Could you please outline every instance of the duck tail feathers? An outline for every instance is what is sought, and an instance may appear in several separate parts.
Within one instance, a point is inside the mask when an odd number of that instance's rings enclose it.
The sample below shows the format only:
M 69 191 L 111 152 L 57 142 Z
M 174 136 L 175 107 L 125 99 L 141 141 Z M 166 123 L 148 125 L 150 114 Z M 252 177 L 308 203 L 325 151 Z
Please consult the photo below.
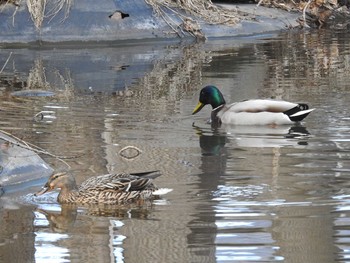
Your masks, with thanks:
M 305 117 L 307 117 L 309 113 L 313 111 L 315 109 L 309 109 L 305 110 L 302 110 L 295 113 L 291 115 L 288 115 L 289 119 L 294 122 L 298 122 L 302 121 Z
M 310 109 L 308 105 L 303 103 L 299 103 L 298 105 L 290 109 L 283 112 L 285 114 L 289 116 L 290 116 L 296 113 L 302 111 Z
M 131 175 L 147 178 L 154 179 L 160 176 L 161 174 L 162 173 L 158 170 L 156 170 L 154 171 L 141 172 L 135 173 L 131 173 Z
M 159 196 L 164 195 L 172 191 L 173 191 L 173 189 L 167 188 L 162 188 L 158 189 L 152 192 L 152 195 Z

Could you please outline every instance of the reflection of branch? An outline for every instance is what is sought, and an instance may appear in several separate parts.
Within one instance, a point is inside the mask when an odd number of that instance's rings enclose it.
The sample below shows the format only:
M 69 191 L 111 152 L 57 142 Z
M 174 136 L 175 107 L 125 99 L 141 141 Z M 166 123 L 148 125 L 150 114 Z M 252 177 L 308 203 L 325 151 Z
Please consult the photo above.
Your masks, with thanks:
M 0 75 L 2 73 L 8 63 L 10 58 L 12 54 L 12 52 L 10 52 L 10 53 L 2 68 L 0 71 Z
M 33 68 L 29 71 L 28 80 L 27 79 L 28 85 L 28 89 L 40 89 L 42 88 L 47 89 L 51 86 L 50 85 L 46 80 L 46 78 L 45 69 L 43 65 L 43 61 L 41 59 L 37 59 L 34 61 L 34 65 Z
M 169 53 L 169 55 L 153 63 L 153 69 L 143 77 L 140 80 L 140 84 L 143 88 L 135 91 L 135 96 L 140 97 L 145 97 L 142 101 L 146 102 L 150 99 L 162 99 L 165 94 L 167 97 L 168 103 L 171 101 L 177 101 L 182 94 L 188 91 L 188 87 L 193 87 L 193 89 L 197 89 L 198 83 L 202 83 L 201 76 L 202 65 L 208 59 L 209 55 L 201 49 L 201 45 L 196 44 L 182 49 L 182 54 L 179 54 L 179 60 L 174 59 L 174 53 Z

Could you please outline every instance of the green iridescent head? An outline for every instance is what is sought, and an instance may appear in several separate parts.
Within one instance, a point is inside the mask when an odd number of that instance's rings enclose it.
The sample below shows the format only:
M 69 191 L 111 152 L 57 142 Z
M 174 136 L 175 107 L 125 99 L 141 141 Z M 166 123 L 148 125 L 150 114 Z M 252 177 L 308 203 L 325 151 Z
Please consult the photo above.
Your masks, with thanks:
M 197 105 L 191 114 L 195 114 L 201 110 L 205 105 L 210 104 L 212 107 L 214 109 L 226 103 L 222 94 L 217 87 L 216 87 L 212 85 L 208 85 L 210 86 L 206 86 L 200 91 L 199 101 Z

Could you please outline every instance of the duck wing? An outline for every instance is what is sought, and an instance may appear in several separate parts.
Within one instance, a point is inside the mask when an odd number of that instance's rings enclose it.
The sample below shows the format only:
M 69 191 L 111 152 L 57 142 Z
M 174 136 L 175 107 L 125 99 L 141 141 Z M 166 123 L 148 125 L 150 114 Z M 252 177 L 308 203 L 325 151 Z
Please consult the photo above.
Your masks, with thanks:
M 124 173 L 119 174 L 109 174 L 92 177 L 83 182 L 79 188 L 79 192 L 84 192 L 93 190 L 102 191 L 106 190 L 121 191 L 141 191 L 145 189 L 151 185 L 153 185 L 152 183 L 153 179 L 148 177 L 142 177 Z M 154 176 L 156 175 L 151 175 Z
M 227 111 L 239 113 L 237 112 L 247 112 L 251 113 L 266 112 L 279 113 L 279 112 L 283 113 L 284 112 L 300 106 L 300 107 L 304 108 L 304 107 L 308 108 L 309 107 L 305 104 L 299 104 L 285 101 L 275 100 L 269 100 L 258 99 L 254 100 L 248 100 L 231 104 L 231 105 L 226 106 L 228 107 Z
M 144 177 L 154 179 L 160 176 L 161 174 L 159 170 L 156 170 L 154 171 L 141 172 L 135 173 L 134 173 L 129 174 L 133 176 Z

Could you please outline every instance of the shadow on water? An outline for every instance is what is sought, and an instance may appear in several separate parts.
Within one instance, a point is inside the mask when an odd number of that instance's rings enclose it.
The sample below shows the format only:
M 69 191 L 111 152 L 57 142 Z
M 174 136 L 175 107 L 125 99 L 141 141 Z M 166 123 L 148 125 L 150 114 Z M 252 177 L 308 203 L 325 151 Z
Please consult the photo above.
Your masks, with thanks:
M 349 119 L 348 115 L 349 33 L 311 31 L 307 32 L 287 32 L 273 39 L 223 40 L 191 45 L 149 45 L 69 49 L 1 49 L 0 61 L 5 61 L 12 54 L 0 78 L 0 124 L 3 129 L 56 155 L 70 157 L 66 160 L 79 183 L 93 175 L 111 172 L 134 172 L 158 169 L 164 173 L 157 183 L 161 187 L 175 188 L 164 203 L 156 202 L 149 206 L 107 210 L 102 209 L 92 210 L 60 206 L 53 197 L 44 205 L 26 193 L 37 191 L 35 184 L 19 191 L 5 192 L 0 198 L 0 257 L 5 261 L 30 262 L 47 260 L 89 262 L 137 262 L 141 258 L 148 262 L 329 262 L 346 260 L 349 256 L 348 228 L 349 224 Z M 298 127 L 237 127 L 223 126 L 215 130 L 203 121 L 210 114 L 204 110 L 197 116 L 190 116 L 198 96 L 197 92 L 207 83 L 220 87 L 228 101 L 232 102 L 254 97 L 267 98 L 273 97 L 298 102 L 307 102 L 317 109 Z M 141 149 L 141 155 L 127 160 L 118 154 L 128 144 Z M 67 169 L 67 165 L 57 159 L 40 156 L 56 170 Z M 1 152 L 2 161 L 6 156 Z

